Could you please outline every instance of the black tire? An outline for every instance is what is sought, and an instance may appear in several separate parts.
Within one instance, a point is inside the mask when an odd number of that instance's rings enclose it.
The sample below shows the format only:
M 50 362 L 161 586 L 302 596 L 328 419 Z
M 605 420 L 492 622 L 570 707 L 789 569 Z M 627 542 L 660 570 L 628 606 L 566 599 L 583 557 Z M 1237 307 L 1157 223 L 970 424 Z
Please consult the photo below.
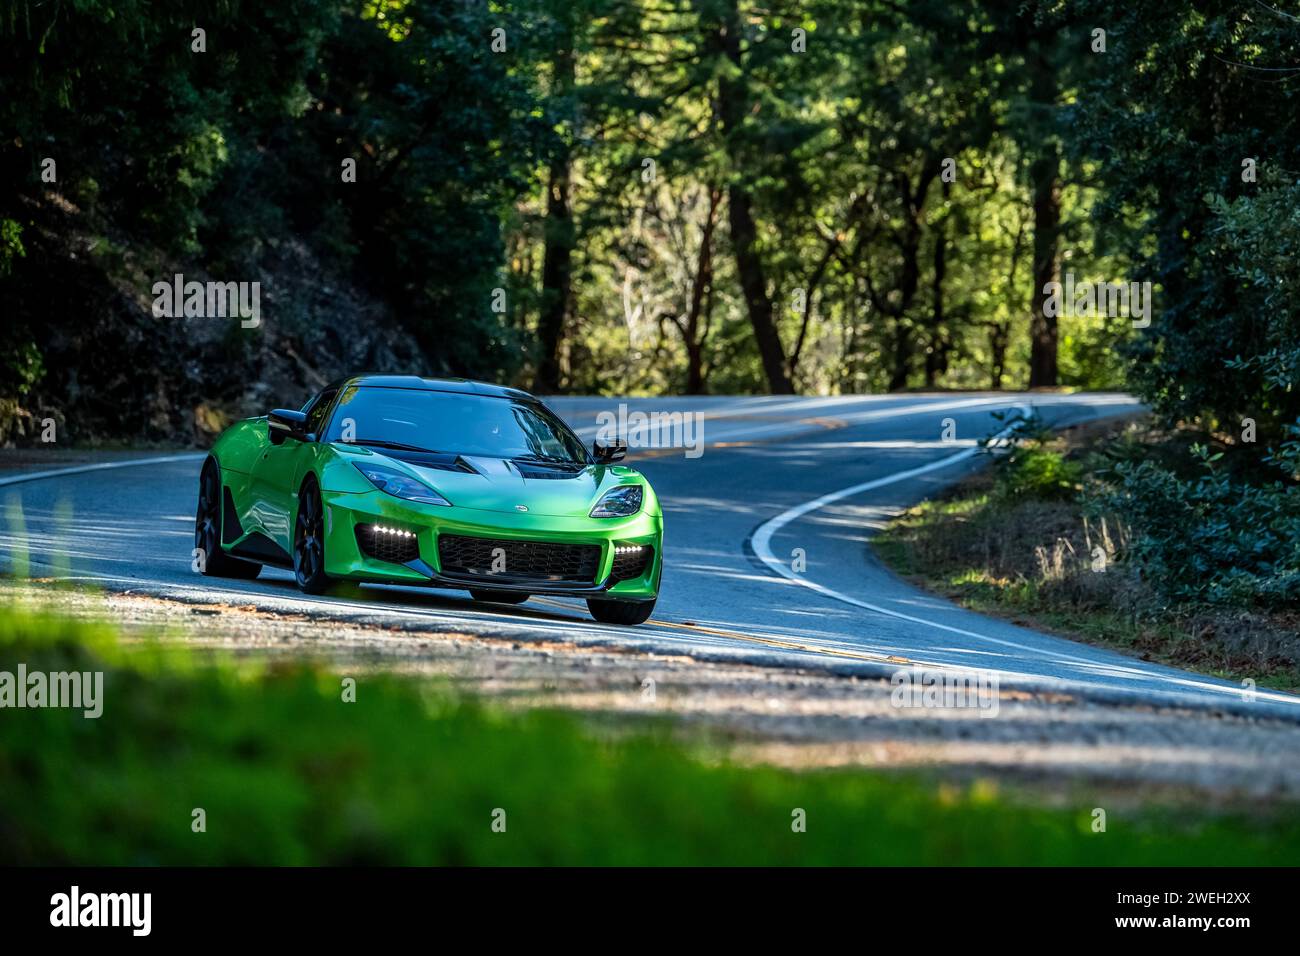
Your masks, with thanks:
M 314 479 L 308 479 L 299 492 L 293 544 L 293 559 L 295 578 L 300 589 L 307 594 L 322 594 L 331 586 L 331 579 L 325 571 L 324 513 L 319 489 Z
M 470 589 L 470 595 L 475 601 L 511 604 L 520 604 L 528 600 L 531 595 L 524 593 L 487 589 Z
M 656 604 L 656 600 L 637 602 L 588 598 L 587 603 L 591 614 L 600 623 L 628 626 L 640 625 L 650 617 Z
M 205 463 L 200 476 L 198 504 L 195 525 L 195 548 L 201 551 L 200 573 L 209 576 L 251 580 L 258 576 L 262 568 L 260 563 L 246 561 L 229 556 L 221 547 L 223 503 L 220 469 L 215 459 L 209 458 Z

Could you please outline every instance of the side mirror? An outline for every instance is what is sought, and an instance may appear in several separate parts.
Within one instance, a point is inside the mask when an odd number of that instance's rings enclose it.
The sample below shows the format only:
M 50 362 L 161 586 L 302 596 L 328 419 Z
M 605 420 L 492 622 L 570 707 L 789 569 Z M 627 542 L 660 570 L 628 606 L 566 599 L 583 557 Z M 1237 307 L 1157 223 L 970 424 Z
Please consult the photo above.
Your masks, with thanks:
M 626 445 L 617 444 L 613 445 L 603 445 L 597 441 L 593 443 L 593 453 L 597 462 L 601 464 L 610 464 L 624 459 L 628 450 Z
M 308 441 L 307 424 L 307 415 L 301 411 L 285 409 L 276 409 L 268 412 L 268 431 L 270 440 L 273 445 L 279 445 L 287 438 L 293 438 L 299 441 Z

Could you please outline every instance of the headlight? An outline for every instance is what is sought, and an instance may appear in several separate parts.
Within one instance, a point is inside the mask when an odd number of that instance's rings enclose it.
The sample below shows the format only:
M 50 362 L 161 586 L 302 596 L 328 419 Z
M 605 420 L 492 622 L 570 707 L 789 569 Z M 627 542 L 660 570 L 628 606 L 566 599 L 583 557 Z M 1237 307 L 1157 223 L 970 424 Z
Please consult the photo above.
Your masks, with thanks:
M 642 488 L 638 485 L 624 485 L 615 488 L 606 493 L 591 511 L 589 516 L 598 518 L 607 517 L 621 517 L 635 514 L 640 510 L 643 498 Z
M 393 469 L 377 465 L 359 464 L 353 463 L 374 487 L 381 491 L 399 498 L 416 502 L 450 507 L 451 503 L 432 489 L 415 479 Z

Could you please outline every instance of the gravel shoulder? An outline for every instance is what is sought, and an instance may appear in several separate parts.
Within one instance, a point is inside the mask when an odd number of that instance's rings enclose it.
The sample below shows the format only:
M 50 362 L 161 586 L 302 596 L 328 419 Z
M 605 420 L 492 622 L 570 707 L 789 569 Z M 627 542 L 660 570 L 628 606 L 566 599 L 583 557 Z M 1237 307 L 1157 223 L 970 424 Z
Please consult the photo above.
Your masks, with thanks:
M 617 733 L 651 720 L 667 720 L 708 759 L 770 764 L 804 770 L 867 767 L 933 776 L 945 784 L 990 783 L 1046 803 L 1095 797 L 1099 805 L 1129 805 L 1156 800 L 1178 804 L 1255 807 L 1300 799 L 1300 726 L 1282 721 L 1209 711 L 1103 704 L 1066 695 L 1001 689 L 994 716 L 974 708 L 897 707 L 890 680 L 836 675 L 811 669 L 724 663 L 616 648 L 598 649 L 555 640 L 500 639 L 417 626 L 369 627 L 222 603 L 185 602 L 140 595 L 68 588 L 46 581 L 27 586 L 0 582 L 0 599 L 50 605 L 63 615 L 115 622 L 131 642 L 159 637 L 205 651 L 254 660 L 315 658 L 340 673 L 357 676 L 376 670 L 450 682 L 453 687 L 509 708 L 557 708 L 581 714 L 597 732 Z

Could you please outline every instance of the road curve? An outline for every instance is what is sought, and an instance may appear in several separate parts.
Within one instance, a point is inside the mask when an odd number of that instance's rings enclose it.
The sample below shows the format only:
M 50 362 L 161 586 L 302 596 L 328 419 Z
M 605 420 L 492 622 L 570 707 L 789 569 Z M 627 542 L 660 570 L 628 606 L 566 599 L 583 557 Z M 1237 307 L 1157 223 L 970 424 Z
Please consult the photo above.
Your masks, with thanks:
M 631 629 L 598 625 L 580 602 L 542 597 L 515 608 L 476 604 L 463 592 L 372 586 L 346 596 L 307 599 L 296 590 L 289 573 L 267 568 L 256 582 L 212 582 L 191 571 L 192 524 L 201 454 L 152 456 L 149 464 L 123 467 L 121 463 L 39 473 L 0 473 L 0 497 L 6 515 L 0 540 L 0 570 L 57 577 L 184 600 L 224 601 L 365 623 L 642 649 L 701 657 L 879 675 L 905 668 L 975 670 L 996 674 L 1003 686 L 1054 690 L 1102 699 L 1199 706 L 1300 720 L 1300 697 L 1264 691 L 1248 695 L 1237 685 L 1164 667 L 970 613 L 904 583 L 874 561 L 865 542 L 887 518 L 982 464 L 975 441 L 1000 429 L 999 413 L 1026 405 L 1055 427 L 1129 413 L 1141 407 L 1129 397 L 1109 394 L 1021 395 L 964 393 L 820 398 L 557 399 L 550 403 L 587 441 L 596 436 L 598 415 L 640 411 L 699 413 L 705 445 L 698 458 L 665 447 L 632 452 L 632 460 L 652 481 L 665 507 L 665 564 L 661 599 L 650 624 Z M 796 553 L 807 566 L 794 570 Z

